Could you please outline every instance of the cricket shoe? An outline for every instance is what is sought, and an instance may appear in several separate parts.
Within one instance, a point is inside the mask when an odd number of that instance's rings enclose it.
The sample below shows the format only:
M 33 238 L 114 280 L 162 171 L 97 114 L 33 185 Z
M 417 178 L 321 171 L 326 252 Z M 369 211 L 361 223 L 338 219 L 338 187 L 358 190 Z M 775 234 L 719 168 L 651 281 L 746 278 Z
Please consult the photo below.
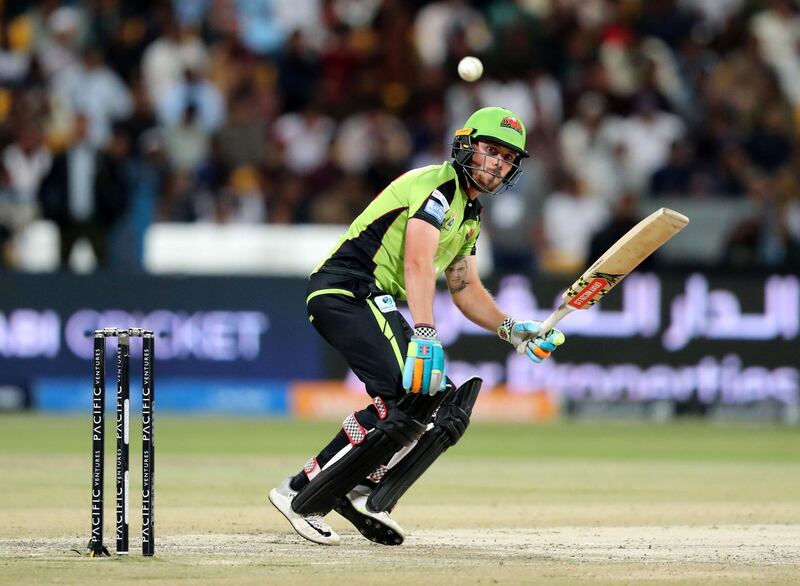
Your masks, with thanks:
M 339 500 L 335 510 L 353 524 L 365 538 L 383 545 L 399 545 L 403 543 L 405 537 L 405 533 L 398 523 L 391 518 L 387 512 L 372 512 L 367 507 L 367 499 L 370 491 L 368 487 L 357 486 L 344 497 Z
M 340 537 L 325 521 L 321 515 L 312 515 L 304 516 L 297 513 L 292 509 L 291 504 L 297 493 L 290 486 L 291 476 L 269 492 L 269 499 L 275 508 L 287 518 L 293 528 L 299 535 L 312 542 L 324 545 L 339 545 Z

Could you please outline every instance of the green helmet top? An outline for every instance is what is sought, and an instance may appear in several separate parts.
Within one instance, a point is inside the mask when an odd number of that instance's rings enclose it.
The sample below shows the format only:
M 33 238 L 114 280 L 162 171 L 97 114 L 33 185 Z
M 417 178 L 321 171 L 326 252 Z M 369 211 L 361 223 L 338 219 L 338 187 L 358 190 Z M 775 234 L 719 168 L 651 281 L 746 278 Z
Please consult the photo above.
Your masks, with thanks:
M 512 111 L 498 107 L 487 107 L 478 110 L 471 115 L 466 122 L 464 128 L 456 131 L 456 137 L 468 135 L 474 140 L 484 139 L 510 148 L 524 158 L 529 156 L 525 150 L 526 136 L 526 129 L 522 122 Z

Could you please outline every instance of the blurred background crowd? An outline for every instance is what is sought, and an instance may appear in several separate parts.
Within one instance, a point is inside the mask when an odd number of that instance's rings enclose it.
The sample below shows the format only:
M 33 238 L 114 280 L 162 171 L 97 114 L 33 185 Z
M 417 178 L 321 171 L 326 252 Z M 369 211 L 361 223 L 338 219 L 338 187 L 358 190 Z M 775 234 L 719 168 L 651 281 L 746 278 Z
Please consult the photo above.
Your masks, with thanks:
M 729 227 L 722 264 L 733 269 L 800 268 L 800 141 L 800 11 L 792 0 L 440 0 L 431 2 L 388 0 L 7 0 L 0 2 L 0 264 L 10 271 L 18 267 L 17 234 L 32 222 L 46 218 L 59 227 L 63 263 L 80 237 L 90 241 L 99 265 L 141 269 L 141 236 L 153 222 L 244 224 L 348 223 L 391 180 L 409 168 L 449 160 L 452 134 L 475 108 L 491 104 L 512 108 L 527 125 L 530 158 L 518 187 L 489 203 L 483 217 L 498 272 L 573 269 L 601 251 L 637 218 L 642 200 L 670 196 L 724 207 L 728 202 L 750 201 L 753 213 Z M 471 85 L 458 80 L 455 63 L 465 55 L 478 55 L 487 67 L 483 80 Z M 121 239 L 137 246 L 114 245 Z

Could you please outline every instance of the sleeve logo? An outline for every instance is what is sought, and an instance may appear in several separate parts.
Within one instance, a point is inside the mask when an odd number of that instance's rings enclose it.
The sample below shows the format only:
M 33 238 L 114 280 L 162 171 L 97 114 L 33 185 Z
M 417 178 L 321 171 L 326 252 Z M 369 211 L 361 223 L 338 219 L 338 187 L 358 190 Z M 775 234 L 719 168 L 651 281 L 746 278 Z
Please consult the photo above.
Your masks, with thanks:
M 431 194 L 430 198 L 434 199 L 443 207 L 445 211 L 449 210 L 450 206 L 444 194 L 437 189 L 434 189 Z
M 430 196 L 424 207 L 424 211 L 436 220 L 439 225 L 441 225 L 445 218 L 446 210 L 437 200 Z

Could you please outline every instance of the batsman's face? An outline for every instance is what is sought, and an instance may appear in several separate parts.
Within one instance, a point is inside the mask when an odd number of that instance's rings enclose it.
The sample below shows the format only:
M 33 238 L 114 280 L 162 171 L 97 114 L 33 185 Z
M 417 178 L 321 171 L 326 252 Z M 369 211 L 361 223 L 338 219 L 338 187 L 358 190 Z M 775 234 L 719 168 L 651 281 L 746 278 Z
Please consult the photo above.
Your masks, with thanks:
M 472 177 L 489 191 L 499 188 L 503 179 L 511 170 L 517 155 L 513 150 L 504 146 L 488 142 L 480 142 L 475 143 L 472 161 L 473 170 Z

